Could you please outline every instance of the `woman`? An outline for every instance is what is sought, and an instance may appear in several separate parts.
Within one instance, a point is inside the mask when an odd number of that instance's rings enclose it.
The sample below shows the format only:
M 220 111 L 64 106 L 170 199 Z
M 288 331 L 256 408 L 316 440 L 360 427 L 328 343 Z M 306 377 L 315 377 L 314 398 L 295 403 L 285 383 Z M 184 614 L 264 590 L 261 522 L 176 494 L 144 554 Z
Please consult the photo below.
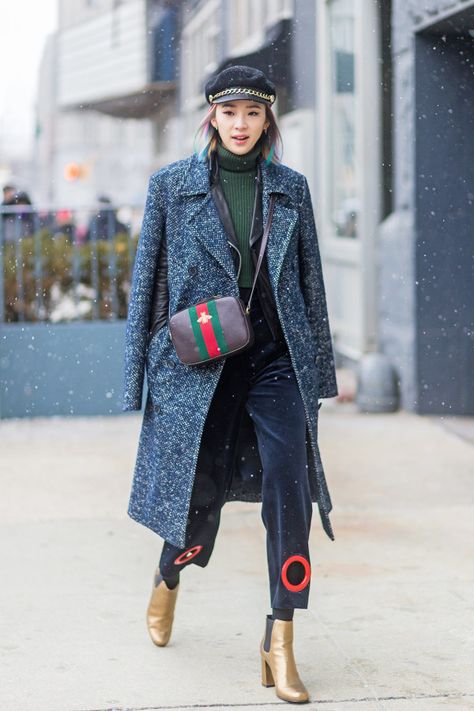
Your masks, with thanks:
M 275 99 L 275 87 L 261 71 L 245 66 L 231 66 L 210 79 L 204 89 L 210 108 L 197 133 L 204 147 L 192 156 L 166 166 L 151 177 L 133 275 L 126 334 L 124 411 L 141 408 L 144 369 L 147 373 L 148 391 L 128 512 L 130 516 L 165 539 L 147 613 L 148 630 L 155 645 L 165 646 L 170 638 L 181 572 L 190 563 L 205 567 L 211 555 L 224 503 L 229 500 L 261 501 L 266 535 L 271 608 L 260 648 L 263 685 L 274 686 L 280 699 L 304 703 L 309 696 L 298 674 L 292 650 L 294 608 L 307 608 L 311 573 L 308 545 L 313 501 L 317 501 L 323 526 L 330 539 L 334 538 L 328 516 L 332 507 L 317 444 L 318 398 L 337 396 L 334 362 L 314 216 L 306 177 L 278 162 L 279 133 L 271 107 Z M 275 204 L 265 253 L 249 309 L 255 336 L 253 346 L 230 357 L 192 366 L 183 364 L 177 357 L 167 326 L 169 315 L 214 295 L 233 295 L 247 304 L 272 195 Z

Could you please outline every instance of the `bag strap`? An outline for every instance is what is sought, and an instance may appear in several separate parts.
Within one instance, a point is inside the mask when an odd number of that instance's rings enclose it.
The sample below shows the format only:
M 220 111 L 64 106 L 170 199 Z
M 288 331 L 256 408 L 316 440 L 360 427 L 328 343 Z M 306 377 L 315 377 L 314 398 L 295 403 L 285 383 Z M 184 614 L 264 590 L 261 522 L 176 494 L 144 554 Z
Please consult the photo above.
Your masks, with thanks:
M 272 220 L 275 200 L 275 195 L 271 193 L 270 199 L 269 210 L 267 222 L 264 231 L 263 235 L 258 259 L 251 291 L 247 305 L 245 310 L 248 315 L 250 311 L 250 306 L 253 294 L 263 257 L 267 242 Z

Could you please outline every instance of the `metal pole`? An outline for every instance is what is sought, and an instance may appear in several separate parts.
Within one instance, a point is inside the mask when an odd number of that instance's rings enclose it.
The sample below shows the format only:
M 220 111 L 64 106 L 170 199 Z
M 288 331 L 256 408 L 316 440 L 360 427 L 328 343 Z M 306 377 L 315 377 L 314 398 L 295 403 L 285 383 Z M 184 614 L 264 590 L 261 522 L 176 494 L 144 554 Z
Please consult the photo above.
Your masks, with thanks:
M 20 231 L 20 215 L 17 215 L 15 221 L 14 237 L 15 253 L 15 268 L 17 291 L 16 302 L 21 305 L 18 311 L 18 319 L 21 323 L 25 321 L 25 311 L 24 294 L 23 273 L 22 248 L 22 239 Z
M 97 220 L 93 219 L 90 231 L 91 251 L 91 274 L 92 286 L 95 292 L 95 295 L 93 301 L 93 316 L 95 320 L 99 319 L 99 273 L 98 256 L 97 233 Z
M 117 263 L 115 247 L 115 242 L 116 236 L 114 228 L 115 224 L 114 215 L 111 208 L 108 213 L 107 228 L 109 251 L 109 278 L 111 302 L 112 307 L 111 316 L 116 319 L 118 316 L 118 299 L 117 276 Z
M 0 207 L 0 323 L 4 323 L 5 319 L 5 306 L 4 283 L 4 229 L 3 231 L 4 215 L 3 208 Z
M 34 223 L 34 267 L 35 289 L 35 294 L 36 312 L 37 320 L 43 320 L 45 317 L 44 306 L 43 283 L 43 259 L 41 249 L 41 238 L 38 212 L 35 212 L 33 217 Z

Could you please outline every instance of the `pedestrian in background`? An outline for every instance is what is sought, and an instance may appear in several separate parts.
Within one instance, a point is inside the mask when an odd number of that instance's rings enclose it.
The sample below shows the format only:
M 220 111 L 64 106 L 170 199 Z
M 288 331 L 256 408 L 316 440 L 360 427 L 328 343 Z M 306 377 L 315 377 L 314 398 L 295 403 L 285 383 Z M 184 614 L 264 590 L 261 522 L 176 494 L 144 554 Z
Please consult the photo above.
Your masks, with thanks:
M 1 217 L 2 221 L 3 241 L 10 241 L 10 232 L 12 232 L 10 225 L 14 225 L 14 219 L 11 212 L 2 211 Z M 3 195 L 1 206 L 7 208 L 11 206 L 13 197 L 16 191 L 16 187 L 12 184 L 7 184 L 2 187 Z
M 123 410 L 140 410 L 145 369 L 148 389 L 128 512 L 131 517 L 160 535 L 164 541 L 147 612 L 148 631 L 155 645 L 165 646 L 170 638 L 182 570 L 192 563 L 204 568 L 209 562 L 219 525 L 222 506 L 229 500 L 262 501 L 261 515 L 266 531 L 271 614 L 267 614 L 260 652 L 263 685 L 276 687 L 277 696 L 289 702 L 305 702 L 310 698 L 297 670 L 293 652 L 293 616 L 295 608 L 307 609 L 311 575 L 309 540 L 313 501 L 318 503 L 322 524 L 329 538 L 334 538 L 328 515 L 332 507 L 317 443 L 319 399 L 338 395 L 320 254 L 310 194 L 306 177 L 282 164 L 279 158 L 281 139 L 271 106 L 276 98 L 275 86 L 261 71 L 245 66 L 232 66 L 211 77 L 204 90 L 210 107 L 198 130 L 195 154 L 166 166 L 151 176 L 133 274 L 126 333 Z M 190 366 L 181 362 L 170 337 L 169 316 L 195 303 L 202 304 L 201 335 L 208 345 L 219 336 L 217 322 L 211 335 L 202 325 L 211 318 L 205 307 L 212 295 L 232 295 L 248 302 L 271 199 L 274 205 L 267 246 L 249 311 L 255 338 L 250 348 L 226 358 Z M 232 581 L 234 589 L 246 581 Z
M 66 237 L 71 244 L 74 243 L 75 229 L 75 224 L 73 212 L 68 209 L 62 209 L 55 212 L 52 230 L 53 237 Z
M 3 195 L 2 206 L 7 206 L 11 204 L 11 200 L 13 197 L 16 191 L 16 187 L 11 184 L 7 184 L 3 186 Z
M 104 195 L 100 195 L 97 200 L 101 207 L 97 213 L 91 217 L 85 237 L 85 241 L 91 241 L 92 239 L 101 240 L 113 239 L 117 234 L 121 233 L 128 234 L 129 230 L 127 226 L 118 219 L 116 209 L 112 207 L 112 202 L 110 198 Z
M 1 206 L 10 207 L 24 206 L 26 208 L 2 213 L 3 220 L 4 238 L 4 242 L 11 242 L 17 239 L 30 236 L 34 233 L 34 212 L 31 208 L 32 202 L 27 192 L 22 190 L 17 192 L 13 186 L 7 185 L 3 188 L 4 199 Z

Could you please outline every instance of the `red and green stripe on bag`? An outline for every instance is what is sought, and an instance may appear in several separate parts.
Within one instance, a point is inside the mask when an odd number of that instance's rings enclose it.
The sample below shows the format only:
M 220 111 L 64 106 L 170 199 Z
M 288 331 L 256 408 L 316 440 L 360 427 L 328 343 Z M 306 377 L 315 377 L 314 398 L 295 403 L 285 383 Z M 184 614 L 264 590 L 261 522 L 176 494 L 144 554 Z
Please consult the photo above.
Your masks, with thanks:
M 199 350 L 200 357 L 204 360 L 206 360 L 228 352 L 229 348 L 226 342 L 219 317 L 218 310 L 214 300 L 210 300 L 190 307 L 188 311 L 192 327 L 195 340 Z

